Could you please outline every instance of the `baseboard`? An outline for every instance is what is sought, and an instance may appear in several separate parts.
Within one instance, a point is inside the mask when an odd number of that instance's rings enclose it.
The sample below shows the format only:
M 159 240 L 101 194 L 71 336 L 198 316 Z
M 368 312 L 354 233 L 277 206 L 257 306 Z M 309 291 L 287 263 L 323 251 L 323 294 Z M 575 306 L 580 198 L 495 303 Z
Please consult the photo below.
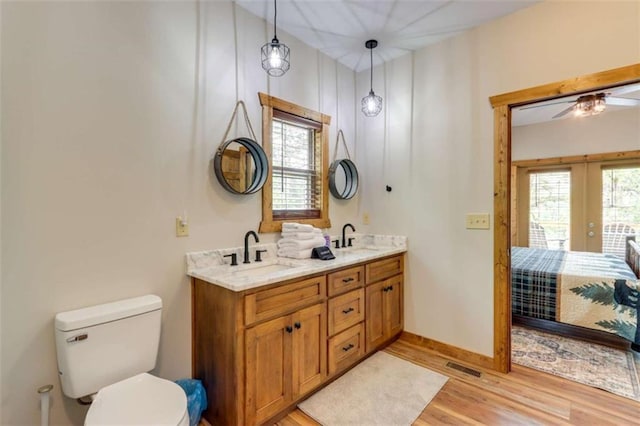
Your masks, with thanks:
M 426 348 L 448 357 L 489 370 L 495 370 L 493 358 L 440 342 L 424 337 L 405 331 L 403 331 L 399 339 Z

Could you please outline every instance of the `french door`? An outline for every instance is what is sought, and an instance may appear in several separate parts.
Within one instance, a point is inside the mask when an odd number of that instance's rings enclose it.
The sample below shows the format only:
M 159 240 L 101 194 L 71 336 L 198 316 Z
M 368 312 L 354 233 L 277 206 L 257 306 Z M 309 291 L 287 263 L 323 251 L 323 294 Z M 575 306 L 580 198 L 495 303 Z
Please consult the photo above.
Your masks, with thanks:
M 515 162 L 514 187 L 512 205 L 515 222 L 512 227 L 512 239 L 514 245 L 552 249 L 611 253 L 624 258 L 626 235 L 640 235 L 640 159 L 628 160 L 561 162 L 541 166 L 531 165 L 522 166 Z

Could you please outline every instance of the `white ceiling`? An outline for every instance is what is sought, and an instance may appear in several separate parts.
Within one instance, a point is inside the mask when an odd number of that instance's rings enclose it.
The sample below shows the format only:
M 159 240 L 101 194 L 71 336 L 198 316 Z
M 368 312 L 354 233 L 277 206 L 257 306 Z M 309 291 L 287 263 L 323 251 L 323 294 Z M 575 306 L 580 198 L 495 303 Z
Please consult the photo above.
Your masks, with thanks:
M 368 39 L 376 39 L 380 43 L 373 53 L 374 66 L 459 33 L 475 26 L 530 6 L 540 0 L 279 0 L 278 5 L 277 29 L 285 31 L 357 72 L 370 68 L 369 53 L 364 44 Z M 274 12 L 274 0 L 235 0 L 238 5 L 273 24 Z M 287 43 L 286 37 L 279 36 L 281 42 Z
M 552 121 L 571 119 L 588 119 L 588 117 L 576 117 L 572 112 L 558 118 L 552 118 L 557 114 L 570 107 L 574 104 L 579 96 L 589 94 L 605 93 L 607 96 L 613 96 L 617 98 L 623 98 L 640 100 L 640 83 L 636 83 L 618 87 L 558 98 L 514 108 L 512 114 L 512 126 L 520 126 Z M 606 108 L 601 114 L 624 110 L 631 108 L 640 108 L 640 105 L 634 106 L 620 106 L 607 103 Z M 607 98 L 605 96 L 605 103 Z

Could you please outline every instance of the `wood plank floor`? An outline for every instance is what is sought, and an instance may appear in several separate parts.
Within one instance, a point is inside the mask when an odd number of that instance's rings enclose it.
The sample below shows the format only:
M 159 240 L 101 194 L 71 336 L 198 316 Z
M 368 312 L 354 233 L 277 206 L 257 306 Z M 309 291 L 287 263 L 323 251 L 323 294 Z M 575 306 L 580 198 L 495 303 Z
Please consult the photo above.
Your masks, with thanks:
M 514 365 L 511 373 L 506 375 L 456 362 L 482 372 L 481 377 L 476 377 L 445 366 L 451 359 L 407 342 L 401 338 L 384 350 L 389 353 L 448 376 L 450 379 L 417 419 L 414 425 L 448 424 L 453 425 L 609 425 L 640 425 L 640 403 L 600 390 L 521 366 Z M 276 424 L 282 426 L 319 425 L 315 421 L 297 409 Z

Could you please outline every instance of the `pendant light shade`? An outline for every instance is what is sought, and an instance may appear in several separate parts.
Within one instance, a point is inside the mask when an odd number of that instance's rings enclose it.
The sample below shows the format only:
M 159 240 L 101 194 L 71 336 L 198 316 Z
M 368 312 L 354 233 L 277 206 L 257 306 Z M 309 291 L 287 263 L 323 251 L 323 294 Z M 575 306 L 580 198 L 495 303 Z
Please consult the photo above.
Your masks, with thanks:
M 373 49 L 377 46 L 378 42 L 375 40 L 369 40 L 365 43 L 365 47 L 370 50 L 370 91 L 368 95 L 362 98 L 361 103 L 361 108 L 364 115 L 368 117 L 372 117 L 377 116 L 381 112 L 382 108 L 382 98 L 376 95 L 372 88 L 373 72 L 373 58 L 372 60 Z
M 277 0 L 274 0 L 274 36 L 271 42 L 262 46 L 261 51 L 261 60 L 263 69 L 271 76 L 275 77 L 279 77 L 285 74 L 290 69 L 290 49 L 284 43 L 280 43 L 277 37 L 276 30 L 277 8 Z

